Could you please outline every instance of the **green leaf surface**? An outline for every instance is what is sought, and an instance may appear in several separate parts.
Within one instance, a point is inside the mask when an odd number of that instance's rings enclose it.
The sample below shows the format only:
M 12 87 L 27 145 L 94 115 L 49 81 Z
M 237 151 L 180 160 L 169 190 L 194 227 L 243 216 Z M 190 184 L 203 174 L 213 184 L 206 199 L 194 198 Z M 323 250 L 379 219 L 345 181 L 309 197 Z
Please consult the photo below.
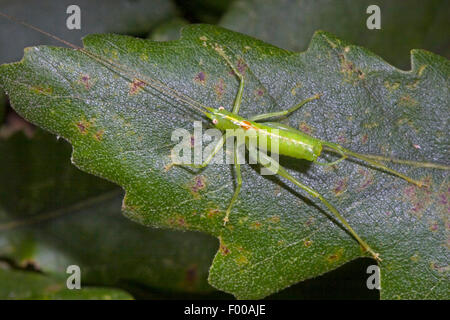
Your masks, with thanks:
M 450 54 L 450 47 L 448 39 L 449 22 L 450 2 L 443 0 L 431 0 L 427 1 L 417 0 L 357 0 L 266 0 L 262 6 L 259 0 L 236 0 L 221 20 L 220 26 L 252 36 L 288 50 L 299 51 L 306 50 L 313 33 L 317 30 L 322 30 L 330 32 L 341 38 L 358 45 L 364 46 L 382 57 L 391 64 L 400 68 L 410 69 L 410 48 L 426 49 L 449 58 Z M 371 30 L 366 27 L 366 21 L 370 15 L 365 12 L 370 5 L 376 5 L 380 7 L 381 30 Z
M 185 19 L 179 18 L 174 18 L 163 23 L 155 28 L 148 38 L 155 41 L 167 41 L 179 39 L 181 31 L 181 28 L 187 25 L 189 23 Z
M 18 299 L 23 300 L 27 299 L 40 300 L 94 300 L 129 300 L 134 298 L 130 294 L 122 290 L 110 288 L 92 287 L 83 287 L 79 289 L 68 289 L 66 285 L 66 278 L 51 277 L 34 272 L 29 272 L 5 269 L 0 268 L 0 299 Z
M 135 78 L 157 78 L 173 88 L 208 106 L 230 108 L 237 90 L 238 81 L 212 46 L 219 43 L 245 74 L 246 84 L 241 114 L 247 116 L 284 109 L 319 92 L 322 96 L 283 121 L 323 139 L 339 143 L 357 152 L 376 154 L 411 160 L 448 164 L 448 115 L 449 61 L 426 51 L 412 51 L 412 70 L 407 72 L 396 69 L 366 49 L 350 45 L 330 34 L 323 32 L 316 33 L 305 53 L 289 52 L 243 35 L 212 26 L 200 25 L 185 28 L 180 41 L 155 42 L 114 35 L 93 35 L 84 39 L 84 45 L 90 51 L 121 65 L 127 72 L 104 66 L 81 52 L 61 48 L 41 47 L 28 49 L 22 62 L 0 67 L 0 82 L 9 95 L 15 110 L 32 122 L 68 140 L 73 146 L 73 162 L 84 171 L 101 176 L 122 186 L 126 191 L 123 208 L 127 217 L 146 225 L 203 231 L 219 238 L 220 246 L 210 270 L 209 280 L 212 285 L 239 298 L 261 298 L 299 281 L 322 274 L 358 257 L 366 256 L 357 243 L 330 215 L 317 200 L 311 199 L 286 181 L 273 176 L 260 176 L 258 167 L 246 165 L 242 167 L 244 182 L 238 203 L 234 207 L 226 228 L 221 221 L 234 189 L 234 177 L 230 165 L 211 165 L 200 171 L 170 166 L 170 151 L 176 143 L 170 140 L 174 129 L 184 128 L 193 133 L 193 121 L 202 119 L 200 115 L 162 94 L 140 84 Z M 420 189 L 400 179 L 353 161 L 345 161 L 335 168 L 325 168 L 301 161 L 284 158 L 280 161 L 298 179 L 319 191 L 339 209 L 352 226 L 381 256 L 382 298 L 448 298 L 448 189 L 447 171 L 390 164 L 396 169 L 429 183 L 430 189 Z
M 68 144 L 38 129 L 31 139 L 19 132 L 7 138 L 0 138 L 0 181 L 9 182 L 0 184 L 0 259 L 6 259 L 23 268 L 30 266 L 46 273 L 64 275 L 68 265 L 79 265 L 82 272 L 82 283 L 102 285 L 146 288 L 151 291 L 205 294 L 214 290 L 206 283 L 209 265 L 217 248 L 217 240 L 202 234 L 148 228 L 132 222 L 121 214 L 122 192 L 112 184 L 91 175 L 81 172 L 70 163 L 71 148 Z

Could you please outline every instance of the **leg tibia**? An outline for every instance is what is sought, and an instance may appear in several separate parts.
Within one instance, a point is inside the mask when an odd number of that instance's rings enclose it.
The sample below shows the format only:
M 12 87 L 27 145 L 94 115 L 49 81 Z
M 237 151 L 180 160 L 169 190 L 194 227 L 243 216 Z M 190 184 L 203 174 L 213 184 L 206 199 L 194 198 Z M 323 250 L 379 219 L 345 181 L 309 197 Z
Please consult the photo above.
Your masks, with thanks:
M 224 144 L 225 144 L 226 139 L 226 135 L 224 136 L 222 136 L 212 151 L 203 162 L 204 163 L 198 164 L 192 164 L 178 163 L 180 164 L 173 163 L 170 165 L 187 166 L 188 166 L 196 168 L 203 168 L 207 166 L 211 162 L 214 157 L 218 152 L 218 151 L 222 149 Z
M 414 184 L 420 187 L 426 186 L 422 181 L 415 180 L 397 171 L 390 168 L 379 162 L 375 160 L 370 156 L 353 152 L 353 151 L 346 149 L 341 146 L 340 145 L 323 141 L 322 144 L 332 151 L 334 151 L 344 155 L 349 156 L 362 160 L 375 167 L 390 173 L 399 177 L 405 180 L 410 183 Z
M 271 168 L 275 168 L 279 169 L 275 173 L 287 179 L 314 197 L 319 199 L 339 221 L 343 224 L 353 237 L 357 240 L 364 250 L 370 253 L 376 260 L 381 261 L 379 254 L 374 251 L 353 229 L 335 207 L 328 202 L 322 195 L 315 190 L 303 184 L 291 175 L 280 165 L 272 158 L 267 155 L 260 153 L 260 157 L 264 159 L 264 162 L 259 162 L 263 165 L 272 170 Z M 272 164 L 275 163 L 275 165 Z

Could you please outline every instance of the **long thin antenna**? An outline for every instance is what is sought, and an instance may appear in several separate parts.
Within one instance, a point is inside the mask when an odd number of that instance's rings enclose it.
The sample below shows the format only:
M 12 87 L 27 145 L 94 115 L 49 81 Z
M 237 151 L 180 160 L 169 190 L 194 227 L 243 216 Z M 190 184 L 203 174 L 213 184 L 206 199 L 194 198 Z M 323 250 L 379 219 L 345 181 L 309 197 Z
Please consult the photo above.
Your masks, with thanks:
M 4 13 L 0 11 L 0 15 L 14 22 L 34 30 L 51 38 L 68 46 L 73 48 L 74 49 L 81 49 L 81 48 L 69 42 L 49 33 L 45 31 L 27 23 L 11 16 Z
M 16 23 L 36 31 L 44 35 L 68 46 L 74 49 L 82 52 L 95 60 L 105 66 L 109 66 L 117 71 L 124 72 L 129 77 L 133 77 L 125 67 L 116 62 L 113 62 L 74 44 L 60 38 L 41 29 L 16 18 L 6 14 L 0 11 L 0 15 Z M 204 114 L 210 113 L 206 106 L 166 85 L 160 81 L 152 78 L 140 75 L 138 78 L 134 77 L 136 80 L 140 81 L 144 84 L 149 86 L 159 92 L 169 96 L 174 99 L 183 102 L 191 107 Z M 119 73 L 122 77 L 125 75 Z M 127 80 L 131 82 L 131 79 Z

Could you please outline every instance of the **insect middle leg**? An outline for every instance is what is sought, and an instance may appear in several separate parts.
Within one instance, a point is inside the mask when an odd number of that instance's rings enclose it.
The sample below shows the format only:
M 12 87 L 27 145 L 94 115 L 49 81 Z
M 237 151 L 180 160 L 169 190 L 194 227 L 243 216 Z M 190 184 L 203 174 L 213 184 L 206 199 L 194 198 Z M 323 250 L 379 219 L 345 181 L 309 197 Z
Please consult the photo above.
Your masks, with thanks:
M 240 160 L 239 149 L 240 145 L 236 142 L 232 142 L 234 143 L 234 164 L 237 184 L 232 198 L 228 206 L 225 216 L 223 220 L 225 225 L 229 220 L 229 216 L 232 208 L 237 199 L 238 195 L 239 195 L 242 184 L 242 177 L 240 167 Z M 196 168 L 203 168 L 209 165 L 209 164 L 217 153 L 222 149 L 228 137 L 231 137 L 231 135 L 224 134 L 218 142 L 214 148 L 204 161 L 200 164 L 173 164 L 176 165 L 190 166 Z
M 320 94 L 317 94 L 313 96 L 304 100 L 292 107 L 286 110 L 280 111 L 278 112 L 268 113 L 257 115 L 249 119 L 252 121 L 256 121 L 255 122 L 268 119 L 271 118 L 286 116 L 292 113 L 300 108 L 307 103 L 320 97 Z
M 231 61 L 230 59 L 225 53 L 222 47 L 218 46 L 217 45 L 214 49 L 226 62 L 233 71 L 234 73 L 238 78 L 240 83 L 239 86 L 238 92 L 235 98 L 234 105 L 231 113 L 238 114 L 241 104 L 243 95 L 244 85 L 244 77 L 234 65 Z

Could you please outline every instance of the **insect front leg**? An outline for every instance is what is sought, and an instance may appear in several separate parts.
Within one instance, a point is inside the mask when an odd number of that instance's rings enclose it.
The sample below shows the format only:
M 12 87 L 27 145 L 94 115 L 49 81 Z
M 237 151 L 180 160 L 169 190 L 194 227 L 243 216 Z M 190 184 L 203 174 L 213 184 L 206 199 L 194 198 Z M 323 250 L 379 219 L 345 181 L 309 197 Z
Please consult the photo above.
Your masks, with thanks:
M 397 171 L 390 168 L 379 162 L 372 159 L 368 156 L 354 152 L 350 150 L 346 149 L 339 145 L 331 142 L 322 141 L 323 145 L 329 148 L 329 150 L 337 152 L 343 155 L 350 156 L 362 160 L 371 165 L 381 170 L 385 171 L 403 179 L 408 182 L 416 185 L 419 187 L 423 187 L 427 185 L 424 182 L 413 179 Z
M 266 119 L 279 117 L 286 116 L 292 113 L 300 108 L 307 103 L 313 100 L 317 99 L 322 95 L 318 94 L 304 100 L 292 107 L 286 110 L 282 111 L 257 115 L 249 119 L 252 121 L 257 121 L 266 120 Z
M 236 76 L 239 78 L 239 83 L 240 81 L 238 92 L 235 98 L 234 105 L 231 113 L 238 114 L 241 104 L 243 95 L 244 85 L 244 77 L 234 65 L 231 61 L 230 59 L 225 53 L 222 47 L 216 45 L 214 49 L 226 62 L 231 68 Z
M 313 189 L 303 184 L 291 175 L 275 160 L 269 156 L 263 153 L 258 154 L 260 157 L 258 161 L 259 163 L 275 173 L 287 179 L 308 193 L 315 198 L 318 198 L 334 215 L 346 228 L 351 235 L 357 240 L 364 250 L 370 253 L 377 261 L 381 261 L 379 254 L 374 251 L 353 229 L 344 218 L 333 205 L 326 200 L 320 193 Z M 271 168 L 277 168 L 276 172 Z

